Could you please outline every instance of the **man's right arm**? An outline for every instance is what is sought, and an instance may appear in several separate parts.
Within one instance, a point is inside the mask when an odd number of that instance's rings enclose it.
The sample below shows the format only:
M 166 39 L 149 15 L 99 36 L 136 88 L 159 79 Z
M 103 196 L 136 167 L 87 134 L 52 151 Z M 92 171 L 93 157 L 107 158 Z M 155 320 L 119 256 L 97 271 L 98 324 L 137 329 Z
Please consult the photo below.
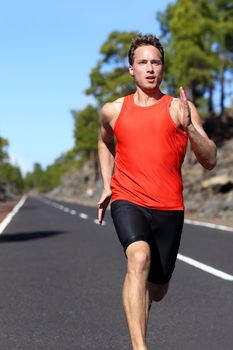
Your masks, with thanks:
M 102 178 L 103 184 L 103 189 L 102 194 L 98 203 L 99 207 L 98 216 L 99 223 L 102 223 L 105 212 L 108 205 L 111 199 L 111 191 L 110 184 L 113 171 L 114 164 L 115 148 L 114 136 L 112 128 L 110 124 L 113 118 L 113 112 L 112 103 L 108 103 L 103 106 L 101 111 L 100 118 L 101 123 L 99 135 L 98 146 L 98 151 L 100 170 Z

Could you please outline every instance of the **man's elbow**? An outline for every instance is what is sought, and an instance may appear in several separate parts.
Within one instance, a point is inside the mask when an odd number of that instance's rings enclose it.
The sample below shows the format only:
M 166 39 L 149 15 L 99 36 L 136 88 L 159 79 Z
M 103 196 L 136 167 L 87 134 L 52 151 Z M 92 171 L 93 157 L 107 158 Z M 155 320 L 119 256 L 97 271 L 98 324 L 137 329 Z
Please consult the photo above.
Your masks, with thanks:
M 210 158 L 202 164 L 205 169 L 209 170 L 213 170 L 215 167 L 217 163 L 217 156 L 215 151 L 215 154 Z
M 213 170 L 215 167 L 217 163 L 215 159 L 214 161 L 210 161 L 205 163 L 204 165 L 203 163 L 204 168 L 208 170 Z
M 212 147 L 208 161 L 207 160 L 205 168 L 208 170 L 210 170 L 214 169 L 217 163 L 217 148 L 214 142 L 212 141 L 211 140 Z

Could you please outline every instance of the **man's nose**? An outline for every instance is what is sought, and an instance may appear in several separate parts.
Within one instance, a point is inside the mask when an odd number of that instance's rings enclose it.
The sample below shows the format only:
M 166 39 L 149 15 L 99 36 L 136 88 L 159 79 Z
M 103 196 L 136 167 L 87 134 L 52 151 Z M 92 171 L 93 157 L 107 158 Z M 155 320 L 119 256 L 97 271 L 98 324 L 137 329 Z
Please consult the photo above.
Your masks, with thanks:
M 150 72 L 154 70 L 153 67 L 153 66 L 151 62 L 147 62 L 147 71 L 151 71 Z

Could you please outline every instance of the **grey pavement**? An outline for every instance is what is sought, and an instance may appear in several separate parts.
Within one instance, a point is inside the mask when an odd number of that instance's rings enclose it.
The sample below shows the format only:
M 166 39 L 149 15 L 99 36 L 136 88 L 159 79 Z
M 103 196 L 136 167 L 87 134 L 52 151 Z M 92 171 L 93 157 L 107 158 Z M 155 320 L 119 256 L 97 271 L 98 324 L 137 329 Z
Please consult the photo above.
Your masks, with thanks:
M 106 223 L 103 227 L 95 223 L 97 209 L 74 204 L 29 198 L 0 237 L 0 350 L 7 350 L 108 350 L 112 349 L 127 350 L 131 348 L 121 300 L 121 290 L 126 268 L 126 260 L 115 233 L 109 213 L 106 214 Z M 153 304 L 150 315 L 148 334 L 149 350 L 231 350 L 233 346 L 233 306 L 232 283 L 209 274 L 178 260 L 167 297 L 161 302 Z M 188 225 L 185 225 L 180 249 L 180 253 L 233 275 L 233 233 Z

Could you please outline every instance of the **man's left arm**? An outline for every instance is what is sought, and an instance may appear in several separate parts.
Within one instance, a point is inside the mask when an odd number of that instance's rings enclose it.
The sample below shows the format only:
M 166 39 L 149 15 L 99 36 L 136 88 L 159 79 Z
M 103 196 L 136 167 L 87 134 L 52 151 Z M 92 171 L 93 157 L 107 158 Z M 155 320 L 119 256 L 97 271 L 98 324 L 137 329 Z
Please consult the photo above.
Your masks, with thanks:
M 199 163 L 205 168 L 211 170 L 216 166 L 217 149 L 215 143 L 209 139 L 202 126 L 201 120 L 198 112 L 194 105 L 189 101 L 188 102 L 184 91 L 182 87 L 180 89 L 180 102 L 179 111 L 180 121 L 184 129 L 187 133 L 191 144 L 192 149 Z

